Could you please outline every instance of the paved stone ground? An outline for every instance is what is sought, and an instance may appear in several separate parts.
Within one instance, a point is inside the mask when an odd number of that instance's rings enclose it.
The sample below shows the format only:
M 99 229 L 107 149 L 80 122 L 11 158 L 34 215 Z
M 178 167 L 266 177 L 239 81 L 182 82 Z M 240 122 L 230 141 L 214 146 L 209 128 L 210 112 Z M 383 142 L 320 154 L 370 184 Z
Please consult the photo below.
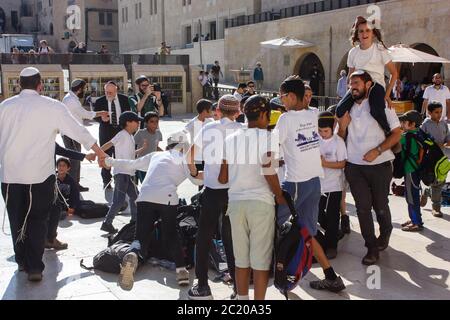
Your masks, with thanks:
M 392 236 L 390 248 L 381 254 L 380 266 L 381 272 L 380 289 L 371 290 L 366 286 L 371 273 L 359 262 L 366 252 L 355 213 L 354 201 L 349 194 L 348 200 L 351 217 L 352 233 L 340 242 L 338 259 L 331 261 L 335 269 L 342 276 L 347 287 L 345 291 L 337 295 L 332 293 L 315 291 L 309 288 L 308 281 L 324 277 L 321 269 L 316 266 L 290 295 L 291 299 L 305 300 L 318 299 L 356 300 L 363 299 L 450 299 L 449 279 L 450 261 L 450 210 L 444 207 L 445 219 L 437 219 L 432 216 L 429 204 L 423 212 L 426 230 L 419 234 L 408 234 L 399 230 L 400 224 L 407 219 L 406 200 L 394 196 L 390 197 L 395 230 Z M 28 283 L 25 273 L 18 273 L 14 258 L 10 236 L 0 233 L 0 298 L 5 299 L 28 299 L 121 300 L 125 299 L 142 300 L 187 300 L 187 289 L 181 289 L 177 286 L 174 272 L 148 265 L 139 270 L 134 288 L 131 292 L 126 292 L 117 287 L 117 276 L 98 272 L 89 272 L 79 268 L 80 259 L 85 259 L 85 264 L 90 264 L 94 255 L 106 247 L 107 241 L 100 229 L 101 220 L 81 220 L 74 217 L 60 223 L 59 238 L 69 243 L 69 250 L 60 252 L 46 251 L 44 258 L 46 266 L 44 273 L 44 280 L 38 284 Z M 82 185 L 90 187 L 91 192 L 84 195 L 87 199 L 105 203 L 105 195 L 102 190 L 100 170 L 95 164 L 82 163 Z M 183 120 L 192 117 L 186 115 L 177 119 L 162 122 L 161 127 L 164 137 L 183 128 Z M 229 299 L 232 290 L 224 284 L 210 282 L 215 299 Z M 180 188 L 180 195 L 189 199 L 197 189 L 187 181 Z M 267 299 L 280 300 L 285 299 L 272 285 L 268 291 Z M 129 221 L 129 216 L 125 215 L 117 218 L 115 222 L 116 227 L 120 227 Z M 94 123 L 87 128 L 96 136 L 98 127 Z M 0 199 L 0 211 L 4 211 L 3 199 Z M 8 221 L 5 222 L 5 232 L 9 233 Z M 214 279 L 215 273 L 211 272 L 210 279 Z M 191 271 L 192 283 L 194 278 Z

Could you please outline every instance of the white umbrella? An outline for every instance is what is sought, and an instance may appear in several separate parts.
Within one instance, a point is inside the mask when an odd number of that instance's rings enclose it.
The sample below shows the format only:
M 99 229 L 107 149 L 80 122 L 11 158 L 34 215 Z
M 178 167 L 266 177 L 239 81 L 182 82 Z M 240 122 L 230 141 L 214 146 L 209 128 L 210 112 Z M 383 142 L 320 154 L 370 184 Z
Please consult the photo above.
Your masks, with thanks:
M 410 63 L 450 63 L 450 60 L 443 58 L 417 50 L 405 45 L 396 45 L 389 48 L 389 52 L 393 58 L 393 62 Z
M 274 49 L 277 49 L 281 47 L 290 48 L 305 48 L 314 46 L 315 45 L 306 41 L 300 40 L 294 38 L 286 37 L 282 37 L 284 38 L 280 38 L 267 41 L 263 42 L 260 43 L 262 47 Z

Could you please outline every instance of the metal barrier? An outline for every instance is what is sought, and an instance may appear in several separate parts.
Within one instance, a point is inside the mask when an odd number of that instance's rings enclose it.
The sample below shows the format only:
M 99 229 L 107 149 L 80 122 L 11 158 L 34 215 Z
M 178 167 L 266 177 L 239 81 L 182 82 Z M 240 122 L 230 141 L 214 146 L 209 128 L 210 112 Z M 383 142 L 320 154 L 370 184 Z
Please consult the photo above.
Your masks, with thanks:
M 311 106 L 316 107 L 321 111 L 325 111 L 330 107 L 337 104 L 340 100 L 336 97 L 318 96 L 313 96 L 311 104 Z M 269 99 L 271 99 L 279 96 L 279 92 L 263 90 L 256 93 Z M 223 87 L 219 86 L 219 95 L 222 96 L 226 94 L 234 94 L 234 93 L 236 89 L 227 87 Z

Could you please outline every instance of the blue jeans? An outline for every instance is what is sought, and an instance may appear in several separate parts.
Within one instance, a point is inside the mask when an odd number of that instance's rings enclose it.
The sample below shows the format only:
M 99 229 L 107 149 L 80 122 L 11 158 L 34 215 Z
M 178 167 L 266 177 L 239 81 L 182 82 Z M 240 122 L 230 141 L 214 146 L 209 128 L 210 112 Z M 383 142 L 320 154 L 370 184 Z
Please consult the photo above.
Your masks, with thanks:
M 409 217 L 414 225 L 422 226 L 423 224 L 421 212 L 420 201 L 420 190 L 421 188 L 420 179 L 416 171 L 405 175 L 405 186 L 406 196 L 405 196 L 408 206 Z
M 115 184 L 113 199 L 113 202 L 111 206 L 105 219 L 105 224 L 111 224 L 118 213 L 125 203 L 126 195 L 128 195 L 130 202 L 130 209 L 131 213 L 132 221 L 136 221 L 137 215 L 137 211 L 136 200 L 138 196 L 138 191 L 130 175 L 122 174 L 118 174 L 114 176 Z
M 298 183 L 288 182 L 284 182 L 282 185 L 282 189 L 288 192 L 291 196 L 294 202 L 295 209 L 298 214 L 298 222 L 306 227 L 312 236 L 316 236 L 318 227 L 317 229 L 319 210 L 319 206 L 321 195 L 321 188 L 320 179 L 317 177 L 305 182 Z M 277 220 L 278 224 L 281 225 L 288 220 L 291 214 L 288 206 L 283 205 L 278 207 Z

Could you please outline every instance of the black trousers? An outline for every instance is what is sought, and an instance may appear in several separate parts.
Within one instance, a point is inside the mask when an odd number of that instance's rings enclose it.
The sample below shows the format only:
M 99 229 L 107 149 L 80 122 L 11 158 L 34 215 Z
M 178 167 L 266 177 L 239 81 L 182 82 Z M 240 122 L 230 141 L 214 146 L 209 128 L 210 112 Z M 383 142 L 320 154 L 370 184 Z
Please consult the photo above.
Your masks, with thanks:
M 370 111 L 372 116 L 378 123 L 384 131 L 386 135 L 389 135 L 391 131 L 387 118 L 385 111 L 386 107 L 386 103 L 385 98 L 386 92 L 383 86 L 377 83 L 370 89 L 369 97 Z M 350 89 L 342 100 L 337 104 L 336 115 L 339 119 L 344 116 L 347 111 L 349 113 L 355 102 L 352 95 Z
M 46 179 L 43 183 L 30 185 L 16 184 L 2 184 L 2 194 L 5 201 L 8 213 L 15 255 L 15 259 L 18 264 L 23 265 L 28 273 L 40 273 L 44 270 L 45 266 L 42 260 L 45 248 L 45 242 L 47 234 L 47 229 L 49 213 L 50 208 L 55 198 L 55 187 L 56 177 L 52 175 Z M 28 215 L 24 240 L 18 241 L 21 230 L 25 222 L 26 216 L 31 202 L 31 207 Z
M 342 197 L 342 192 L 330 192 L 332 193 L 327 193 L 321 196 L 319 207 L 319 213 L 318 220 L 321 227 L 325 230 L 325 235 L 319 230 L 316 238 L 321 245 L 324 250 L 329 249 L 337 249 L 340 217 L 340 205 Z
M 229 218 L 226 214 L 228 203 L 228 189 L 221 189 L 217 190 L 205 188 L 202 195 L 201 204 L 201 212 L 199 220 L 199 228 L 196 241 L 196 266 L 195 270 L 199 286 L 204 286 L 208 285 L 208 264 L 209 254 L 213 237 L 216 232 L 220 217 L 222 216 L 222 232 L 221 237 L 224 245 L 227 258 L 228 270 L 235 284 L 235 266 L 231 230 L 231 226 Z
M 102 146 L 107 143 L 120 132 L 120 128 L 117 126 L 113 126 L 109 124 L 105 124 L 103 122 L 100 126 L 99 131 L 99 137 L 100 145 Z M 103 168 L 101 171 L 102 180 L 104 185 L 108 184 L 112 179 L 112 176 L 111 171 Z M 106 153 L 107 154 L 111 157 L 113 157 L 114 153 L 114 148 L 110 148 Z
M 137 216 L 135 240 L 139 240 L 141 248 L 139 252 L 140 258 L 145 262 L 148 258 L 149 246 L 151 241 L 151 237 L 155 227 L 155 223 L 161 218 L 162 246 L 169 251 L 169 258 L 171 257 L 175 263 L 177 268 L 186 266 L 179 236 L 177 230 L 177 206 L 165 205 L 147 202 L 137 202 Z
M 57 238 L 57 231 L 59 223 L 61 217 L 62 207 L 58 200 L 56 200 L 56 202 L 52 204 L 50 209 L 49 212 L 48 224 L 47 237 L 46 239 L 51 242 L 52 241 Z
M 81 162 L 77 160 L 71 160 L 71 168 L 69 172 L 69 174 L 73 177 L 75 181 L 79 184 L 80 180 L 80 168 Z M 66 148 L 72 150 L 79 152 L 81 152 L 81 144 L 74 140 L 66 136 L 63 136 L 63 141 Z
M 388 197 L 390 190 L 390 186 L 393 176 L 392 166 L 391 162 L 386 162 L 381 164 L 372 166 L 370 165 L 358 165 L 347 163 L 345 171 L 346 178 L 350 186 L 352 195 L 355 200 L 356 207 L 362 235 L 364 239 L 367 248 L 372 249 L 376 248 L 376 239 L 372 211 L 372 207 L 375 211 L 380 228 L 380 235 L 383 237 L 389 237 L 393 229 Z

